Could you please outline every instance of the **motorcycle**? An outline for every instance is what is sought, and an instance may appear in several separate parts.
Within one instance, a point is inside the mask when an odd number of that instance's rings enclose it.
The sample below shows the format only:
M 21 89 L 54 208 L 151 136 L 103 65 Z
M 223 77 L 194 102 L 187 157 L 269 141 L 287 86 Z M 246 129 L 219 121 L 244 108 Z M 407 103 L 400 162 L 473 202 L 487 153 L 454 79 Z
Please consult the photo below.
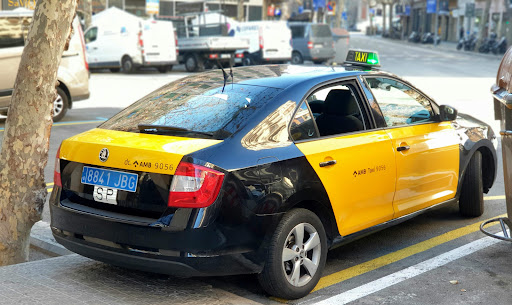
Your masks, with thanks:
M 481 46 L 480 46 L 478 51 L 481 53 L 488 53 L 492 50 L 493 46 L 497 43 L 496 38 L 497 40 L 497 34 L 493 33 L 491 33 L 488 38 L 485 39 Z
M 476 46 L 477 36 L 476 38 L 476 33 L 472 32 L 469 36 L 464 37 L 464 46 L 463 46 L 465 51 L 474 51 L 474 50 Z
M 408 38 L 408 41 L 411 42 L 416 43 L 420 42 L 421 38 L 419 34 L 417 32 L 413 31 Z
M 433 44 L 437 45 L 440 43 L 440 39 L 439 36 L 432 34 L 434 33 L 426 32 L 422 37 L 422 43 L 425 44 Z
M 504 54 L 507 50 L 507 41 L 505 37 L 502 37 L 501 39 L 494 44 L 491 50 L 493 54 Z

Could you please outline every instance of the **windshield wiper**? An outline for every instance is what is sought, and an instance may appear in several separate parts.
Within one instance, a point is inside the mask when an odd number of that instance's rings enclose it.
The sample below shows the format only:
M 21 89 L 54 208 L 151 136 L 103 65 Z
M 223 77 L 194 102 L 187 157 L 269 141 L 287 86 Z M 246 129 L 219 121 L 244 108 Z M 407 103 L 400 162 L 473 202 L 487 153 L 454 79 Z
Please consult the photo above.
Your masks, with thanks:
M 184 128 L 174 126 L 160 125 L 142 124 L 138 124 L 137 128 L 138 126 L 139 131 L 150 132 L 156 132 L 154 133 L 162 132 L 171 131 L 169 132 L 187 133 L 191 133 L 205 135 L 211 137 L 213 137 L 213 133 L 203 132 L 199 131 L 195 131 Z

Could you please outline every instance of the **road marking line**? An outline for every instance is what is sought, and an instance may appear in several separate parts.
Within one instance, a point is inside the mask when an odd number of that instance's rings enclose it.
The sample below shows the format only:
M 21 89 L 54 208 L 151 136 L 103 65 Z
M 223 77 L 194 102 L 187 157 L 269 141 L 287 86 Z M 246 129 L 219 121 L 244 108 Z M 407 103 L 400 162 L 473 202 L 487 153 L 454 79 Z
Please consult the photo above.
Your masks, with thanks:
M 323 305 L 334 304 L 345 304 L 359 299 L 414 277 L 442 266 L 480 250 L 500 242 L 500 240 L 489 237 L 485 237 L 460 247 L 410 267 L 381 278 L 324 300 L 313 304 Z
M 104 120 L 91 120 L 89 121 L 75 121 L 58 123 L 54 123 L 53 126 L 65 126 L 74 125 L 87 124 L 102 123 L 106 121 Z M 0 132 L 4 132 L 4 128 L 0 128 Z
M 506 199 L 506 196 L 504 195 L 500 195 L 502 196 L 490 196 L 484 197 L 484 200 L 497 200 Z
M 363 263 L 334 273 L 326 276 L 322 277 L 312 292 L 322 289 L 363 274 L 393 263 L 419 253 L 430 249 L 463 236 L 470 234 L 479 230 L 480 224 L 484 221 L 479 221 L 479 222 L 448 232 L 408 247 Z M 507 217 L 506 213 L 492 218 L 501 217 Z

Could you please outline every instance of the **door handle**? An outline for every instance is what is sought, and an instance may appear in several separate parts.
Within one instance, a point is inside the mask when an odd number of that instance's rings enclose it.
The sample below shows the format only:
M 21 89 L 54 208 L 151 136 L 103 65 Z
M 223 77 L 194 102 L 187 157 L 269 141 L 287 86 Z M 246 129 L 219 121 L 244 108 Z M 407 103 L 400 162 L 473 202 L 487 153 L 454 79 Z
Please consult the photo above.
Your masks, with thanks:
M 406 145 L 402 146 L 397 147 L 397 151 L 399 152 L 404 151 L 406 151 L 410 149 L 410 146 Z
M 321 162 L 319 164 L 320 167 L 324 167 L 337 164 L 337 161 L 335 160 L 331 160 L 327 161 Z

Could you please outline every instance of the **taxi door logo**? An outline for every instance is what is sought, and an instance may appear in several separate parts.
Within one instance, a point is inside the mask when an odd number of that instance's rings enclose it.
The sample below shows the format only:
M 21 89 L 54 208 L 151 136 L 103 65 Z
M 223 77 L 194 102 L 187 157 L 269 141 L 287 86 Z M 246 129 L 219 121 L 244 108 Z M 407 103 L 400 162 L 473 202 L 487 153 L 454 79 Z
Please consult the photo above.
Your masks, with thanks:
M 106 162 L 109 156 L 109 150 L 107 148 L 103 148 L 100 152 L 99 154 L 99 158 L 101 162 Z
M 8 7 L 16 8 L 20 7 L 24 7 L 28 9 L 34 10 L 36 6 L 36 0 L 8 0 Z

